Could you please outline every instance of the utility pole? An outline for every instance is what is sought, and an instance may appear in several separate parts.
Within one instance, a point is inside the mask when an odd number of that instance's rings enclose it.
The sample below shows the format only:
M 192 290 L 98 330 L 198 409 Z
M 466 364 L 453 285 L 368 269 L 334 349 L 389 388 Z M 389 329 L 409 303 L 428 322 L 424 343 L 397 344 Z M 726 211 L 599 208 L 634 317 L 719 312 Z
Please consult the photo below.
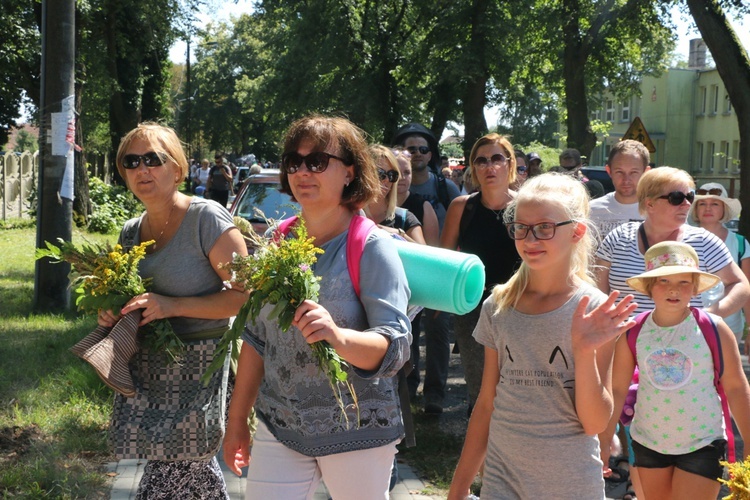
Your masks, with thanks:
M 42 0 L 42 48 L 40 110 L 40 160 L 38 180 L 37 247 L 44 248 L 47 241 L 57 244 L 58 237 L 69 242 L 72 237 L 72 222 L 75 126 L 74 89 L 75 29 L 75 0 Z M 35 273 L 34 310 L 60 312 L 68 309 L 70 300 L 68 273 L 70 268 L 68 264 L 53 264 L 48 258 L 36 261 Z

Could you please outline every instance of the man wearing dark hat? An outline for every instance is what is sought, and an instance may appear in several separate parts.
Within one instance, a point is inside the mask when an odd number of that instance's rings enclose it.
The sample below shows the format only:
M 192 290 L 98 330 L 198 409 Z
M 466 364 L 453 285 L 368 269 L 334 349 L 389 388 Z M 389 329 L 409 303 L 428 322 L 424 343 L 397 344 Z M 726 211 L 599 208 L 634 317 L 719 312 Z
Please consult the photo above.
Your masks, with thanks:
M 453 182 L 444 178 L 440 171 L 440 157 L 437 139 L 431 131 L 419 123 L 410 123 L 398 130 L 391 143 L 405 147 L 411 156 L 412 176 L 411 192 L 419 195 L 432 204 L 437 215 L 440 229 L 442 231 L 448 206 L 453 199 L 459 196 L 459 190 Z M 431 310 L 425 310 L 423 314 L 426 339 L 425 377 L 423 391 L 425 398 L 425 414 L 442 414 L 446 387 L 450 354 L 451 318 L 449 313 Z M 419 329 L 413 332 L 413 342 L 419 343 Z M 418 358 L 413 361 L 415 371 L 418 366 Z
M 527 157 L 528 175 L 528 179 L 539 175 L 542 173 L 541 166 L 542 160 L 538 153 L 534 152 L 530 152 Z
M 568 174 L 582 181 L 588 190 L 590 198 L 598 198 L 604 195 L 605 191 L 603 185 L 599 181 L 587 178 L 581 171 L 582 166 L 581 153 L 576 149 L 570 148 L 564 150 L 559 156 L 560 168 L 554 170 Z

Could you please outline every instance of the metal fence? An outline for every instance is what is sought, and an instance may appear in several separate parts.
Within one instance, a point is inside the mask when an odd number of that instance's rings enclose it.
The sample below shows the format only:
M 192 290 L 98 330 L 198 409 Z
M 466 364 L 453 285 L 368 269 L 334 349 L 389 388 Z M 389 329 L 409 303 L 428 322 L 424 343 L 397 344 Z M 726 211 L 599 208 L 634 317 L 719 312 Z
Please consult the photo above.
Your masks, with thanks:
M 39 161 L 38 153 L 24 152 L 20 154 L 8 152 L 0 157 L 0 206 L 0 217 L 4 220 L 12 218 L 30 218 L 29 211 L 31 203 L 29 199 L 36 185 Z

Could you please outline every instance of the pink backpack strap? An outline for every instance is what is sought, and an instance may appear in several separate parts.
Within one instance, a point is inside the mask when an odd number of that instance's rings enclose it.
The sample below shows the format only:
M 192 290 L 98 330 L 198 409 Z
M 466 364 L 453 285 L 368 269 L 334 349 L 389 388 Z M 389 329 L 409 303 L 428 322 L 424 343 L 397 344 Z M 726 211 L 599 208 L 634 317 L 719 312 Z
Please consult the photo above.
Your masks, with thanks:
M 368 235 L 371 231 L 377 227 L 375 223 L 366 217 L 359 215 L 354 215 L 351 220 L 347 237 L 346 250 L 347 265 L 351 280 L 357 297 L 360 297 L 360 263 Z
M 274 233 L 273 237 L 276 242 L 282 235 L 284 236 L 288 235 L 292 228 L 298 221 L 298 216 L 293 216 L 280 222 Z
M 710 349 L 714 366 L 714 386 L 716 391 L 720 398 L 724 419 L 727 438 L 728 454 L 728 460 L 730 463 L 736 461 L 734 437 L 731 418 L 726 395 L 721 382 L 724 367 L 720 336 L 716 325 L 712 318 L 701 308 L 691 307 L 691 310 L 702 333 Z
M 636 345 L 636 341 L 644 323 L 646 319 L 652 311 L 646 311 L 638 314 L 634 319 L 636 323 L 633 327 L 626 332 L 626 339 L 629 346 L 634 359 L 637 365 Z

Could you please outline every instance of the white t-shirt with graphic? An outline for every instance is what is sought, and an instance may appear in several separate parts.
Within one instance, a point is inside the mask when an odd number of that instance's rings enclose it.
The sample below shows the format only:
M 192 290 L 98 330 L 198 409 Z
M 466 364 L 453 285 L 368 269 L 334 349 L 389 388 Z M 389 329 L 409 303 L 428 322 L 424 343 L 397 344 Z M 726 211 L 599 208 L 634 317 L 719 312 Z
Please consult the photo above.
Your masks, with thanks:
M 645 220 L 638 210 L 638 203 L 627 204 L 623 204 L 617 201 L 615 197 L 615 193 L 611 192 L 599 198 L 592 200 L 590 204 L 590 218 L 595 223 L 600 235 L 602 239 L 614 228 L 624 223 Z
M 682 455 L 701 449 L 717 439 L 726 438 L 720 398 L 714 387 L 714 367 L 711 350 L 692 313 L 678 325 L 671 327 L 660 327 L 653 322 L 651 314 L 646 319 L 636 341 L 636 352 L 640 375 L 634 416 L 630 429 L 632 438 L 640 444 L 659 453 L 670 455 Z M 719 318 L 712 315 L 715 322 Z

